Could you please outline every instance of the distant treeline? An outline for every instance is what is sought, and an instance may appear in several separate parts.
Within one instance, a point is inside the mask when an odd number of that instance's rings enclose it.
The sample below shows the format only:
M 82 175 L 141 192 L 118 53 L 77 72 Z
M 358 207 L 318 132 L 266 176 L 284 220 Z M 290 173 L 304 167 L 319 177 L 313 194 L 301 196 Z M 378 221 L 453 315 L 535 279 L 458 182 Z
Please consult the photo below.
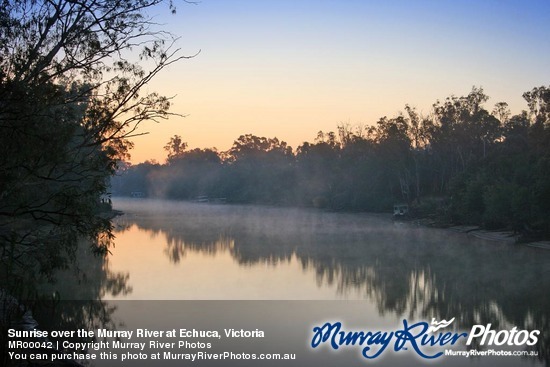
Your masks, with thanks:
M 305 142 L 295 150 L 279 139 L 260 137 L 249 134 L 240 136 L 226 153 L 213 149 L 187 149 L 187 144 L 176 134 L 165 147 L 168 153 L 166 164 L 147 162 L 133 166 L 124 163 L 111 185 L 114 195 L 141 195 L 174 199 L 221 198 L 230 203 L 254 203 L 313 207 L 355 211 L 389 211 L 395 203 L 408 203 L 417 215 L 430 216 L 447 222 L 482 225 L 489 228 L 505 228 L 536 235 L 550 235 L 550 87 L 539 87 L 523 94 L 529 109 L 512 117 L 506 102 L 497 103 L 490 112 L 483 105 L 488 99 L 481 88 L 475 88 L 465 97 L 452 96 L 436 102 L 429 116 L 423 116 L 407 104 L 404 112 L 393 118 L 382 117 L 374 126 L 339 125 L 336 132 L 319 132 L 313 143 Z

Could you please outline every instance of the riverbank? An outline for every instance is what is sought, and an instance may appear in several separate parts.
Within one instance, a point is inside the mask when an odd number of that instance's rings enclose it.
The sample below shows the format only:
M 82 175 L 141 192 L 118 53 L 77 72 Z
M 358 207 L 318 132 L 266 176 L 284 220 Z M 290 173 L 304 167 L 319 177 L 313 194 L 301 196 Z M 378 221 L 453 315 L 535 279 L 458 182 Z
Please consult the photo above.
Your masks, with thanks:
M 438 228 L 447 229 L 454 232 L 463 233 L 480 239 L 510 244 L 516 244 L 524 246 L 534 247 L 543 249 L 550 250 L 550 240 L 525 240 L 523 236 L 519 233 L 514 233 L 513 231 L 501 230 L 488 230 L 479 226 L 471 225 L 458 225 L 448 224 L 444 225 L 433 219 L 423 218 L 412 218 L 408 220 L 416 225 Z
M 466 233 L 480 239 L 519 245 L 540 248 L 550 250 L 550 241 L 525 241 L 520 234 L 511 231 L 493 230 L 487 230 L 474 226 L 453 226 L 448 229 L 458 232 Z

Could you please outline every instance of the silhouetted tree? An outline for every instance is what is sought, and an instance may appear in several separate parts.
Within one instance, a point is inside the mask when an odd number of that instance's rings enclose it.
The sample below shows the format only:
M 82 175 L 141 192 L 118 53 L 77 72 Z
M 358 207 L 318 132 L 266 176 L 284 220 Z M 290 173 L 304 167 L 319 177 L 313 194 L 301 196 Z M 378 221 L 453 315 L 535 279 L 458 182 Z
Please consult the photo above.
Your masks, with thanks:
M 107 193 L 108 179 L 115 169 L 117 161 L 126 157 L 131 144 L 128 140 L 143 120 L 157 121 L 169 116 L 170 99 L 154 93 L 142 94 L 142 88 L 165 67 L 182 58 L 173 47 L 173 36 L 163 31 L 157 31 L 145 11 L 164 2 L 160 0 L 131 0 L 123 2 L 104 0 L 90 2 L 22 0 L 1 2 L 0 13 L 0 245 L 2 276 L 15 280 L 17 274 L 32 278 L 37 270 L 48 276 L 57 267 L 65 265 L 74 251 L 77 236 L 93 237 L 93 249 L 99 253 L 106 253 L 112 236 L 110 220 L 98 214 L 100 196 Z M 139 50 L 139 62 L 129 56 L 131 50 Z M 153 65 L 149 71 L 141 68 L 140 61 Z
M 167 186 L 170 190 L 159 190 L 168 197 L 186 199 L 199 195 L 222 197 L 234 202 L 259 203 L 311 206 L 336 210 L 356 210 L 387 211 L 397 202 L 406 201 L 421 215 L 437 216 L 440 220 L 475 224 L 493 228 L 507 228 L 537 236 L 550 233 L 550 182 L 548 161 L 550 143 L 547 88 L 540 87 L 524 94 L 530 110 L 511 117 L 507 103 L 499 102 L 490 114 L 483 105 L 488 98 L 481 88 L 474 87 L 468 95 L 460 97 L 451 96 L 434 104 L 434 110 L 425 117 L 408 105 L 397 117 L 383 117 L 373 126 L 365 127 L 340 124 L 336 133 L 319 131 L 313 143 L 303 142 L 293 155 L 292 148 L 277 138 L 258 137 L 252 134 L 241 135 L 227 152 L 197 149 L 190 151 L 181 150 L 168 164 L 160 167 L 152 186 Z M 166 146 L 183 147 L 179 138 Z
M 172 160 L 176 159 L 181 156 L 184 152 L 188 145 L 187 143 L 182 140 L 181 136 L 175 134 L 164 147 L 167 152 L 167 162 L 171 162 Z

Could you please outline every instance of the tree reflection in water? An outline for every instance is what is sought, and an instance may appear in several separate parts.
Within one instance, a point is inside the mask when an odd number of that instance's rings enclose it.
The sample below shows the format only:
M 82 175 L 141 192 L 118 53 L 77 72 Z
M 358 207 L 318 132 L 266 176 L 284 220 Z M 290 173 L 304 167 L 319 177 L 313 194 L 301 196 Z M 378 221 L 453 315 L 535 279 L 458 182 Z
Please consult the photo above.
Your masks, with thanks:
M 54 275 L 54 281 L 40 284 L 26 284 L 6 282 L 4 286 L 9 292 L 12 303 L 17 302 L 20 307 L 11 307 L 13 311 L 8 315 L 11 321 L 5 317 L 0 324 L 1 332 L 0 349 L 7 348 L 7 329 L 20 320 L 23 314 L 29 311 L 41 330 L 96 330 L 102 328 L 114 330 L 119 326 L 113 317 L 116 311 L 116 307 L 103 300 L 105 296 L 127 294 L 133 291 L 128 284 L 129 274 L 112 272 L 109 268 L 108 258 L 97 256 L 91 253 L 89 243 L 83 240 L 79 245 L 73 261 L 70 267 Z M 3 349 L 0 354 L 3 356 L 1 365 L 8 365 L 15 362 L 8 359 L 8 353 Z M 74 338 L 74 341 L 92 341 L 96 338 Z
M 295 256 L 305 271 L 314 270 L 319 285 L 325 282 L 336 285 L 339 292 L 344 293 L 350 289 L 361 290 L 365 298 L 376 304 L 380 315 L 393 314 L 411 319 L 456 318 L 456 326 L 468 328 L 475 324 L 492 324 L 494 328 L 538 329 L 542 331 L 537 347 L 541 360 L 550 361 L 550 296 L 550 265 L 547 251 L 500 243 L 489 243 L 461 234 L 392 223 L 388 218 L 374 215 L 329 213 L 311 210 L 242 206 L 223 206 L 192 204 L 165 204 L 152 210 L 144 204 L 125 204 L 128 214 L 118 220 L 119 224 L 126 227 L 134 225 L 155 235 L 166 237 L 165 254 L 177 265 L 189 251 L 212 255 L 227 251 L 240 266 L 289 262 Z

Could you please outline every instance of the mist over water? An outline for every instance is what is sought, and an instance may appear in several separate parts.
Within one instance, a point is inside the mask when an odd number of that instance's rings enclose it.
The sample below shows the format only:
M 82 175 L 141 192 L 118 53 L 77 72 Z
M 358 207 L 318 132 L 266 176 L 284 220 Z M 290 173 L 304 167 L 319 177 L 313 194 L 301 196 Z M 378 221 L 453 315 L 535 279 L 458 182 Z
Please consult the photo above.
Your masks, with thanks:
M 473 324 L 488 319 L 495 325 L 500 322 L 523 325 L 540 322 L 548 323 L 550 310 L 550 254 L 544 250 L 482 240 L 446 230 L 426 228 L 395 222 L 385 215 L 333 213 L 310 209 L 205 204 L 159 200 L 118 199 L 114 201 L 114 207 L 126 213 L 117 219 L 116 245 L 109 260 L 111 271 L 129 273 L 128 284 L 133 291 L 119 297 L 130 299 L 360 299 L 369 301 L 379 314 L 423 318 L 456 316 L 461 322 Z
M 393 221 L 389 215 L 326 212 L 321 210 L 247 205 L 223 205 L 144 199 L 114 199 L 114 208 L 125 213 L 115 219 L 116 237 L 110 256 L 103 262 L 83 257 L 84 272 L 94 275 L 88 281 L 72 285 L 70 278 L 56 286 L 62 299 L 99 300 L 98 317 L 109 309 L 107 321 L 135 327 L 144 327 L 143 310 L 167 307 L 195 307 L 196 303 L 172 303 L 168 300 L 311 300 L 315 302 L 262 303 L 267 308 L 287 304 L 293 309 L 277 312 L 279 318 L 287 317 L 300 324 L 300 317 L 321 322 L 342 320 L 347 326 L 375 330 L 396 330 L 405 318 L 410 321 L 455 320 L 451 329 L 468 331 L 474 324 L 491 324 L 493 329 L 542 330 L 538 342 L 534 347 L 539 353 L 539 358 L 514 359 L 468 358 L 469 364 L 479 366 L 508 365 L 538 365 L 550 361 L 550 251 L 513 244 L 486 241 L 449 230 L 426 228 Z M 152 312 L 149 317 L 150 328 L 172 328 L 174 310 L 166 314 Z M 247 314 L 238 310 L 238 304 L 246 305 L 260 315 L 267 311 L 244 302 L 231 305 L 238 320 L 247 320 Z M 393 356 L 381 365 L 412 365 L 401 360 L 400 354 Z M 275 329 L 280 321 L 266 315 L 265 322 Z M 177 316 L 195 320 L 197 310 Z M 463 365 L 464 359 L 448 359 L 449 365 Z M 89 306 L 79 308 L 70 303 L 71 309 L 81 310 L 83 320 Z M 301 345 L 309 336 L 296 337 L 293 342 Z M 312 325 L 302 325 L 301 332 L 306 333 Z M 223 304 L 204 302 L 205 307 Z M 179 319 L 178 325 L 186 323 Z

